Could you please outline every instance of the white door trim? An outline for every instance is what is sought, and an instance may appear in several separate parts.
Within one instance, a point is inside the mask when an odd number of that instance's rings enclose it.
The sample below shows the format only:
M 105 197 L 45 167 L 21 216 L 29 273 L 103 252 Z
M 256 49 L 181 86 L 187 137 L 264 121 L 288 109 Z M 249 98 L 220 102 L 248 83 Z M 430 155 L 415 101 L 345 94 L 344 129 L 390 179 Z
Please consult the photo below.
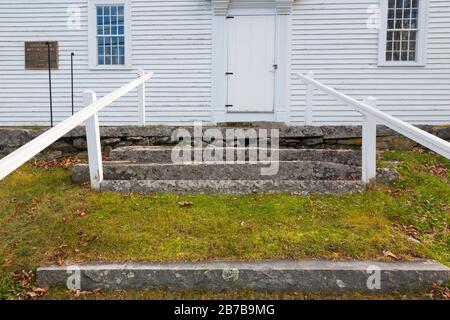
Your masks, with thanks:
M 233 8 L 229 9 L 228 4 L 224 4 L 225 1 L 212 1 L 213 6 L 212 29 L 212 107 L 211 122 L 216 123 L 242 121 L 272 121 L 289 123 L 290 117 L 290 77 L 291 63 L 290 59 L 291 45 L 291 26 L 290 7 L 293 1 L 291 0 L 274 0 L 274 8 L 260 8 L 256 11 L 257 7 L 257 3 L 250 8 Z M 278 69 L 275 75 L 274 104 L 274 111 L 269 113 L 227 113 L 226 108 L 226 77 L 227 67 L 226 52 L 227 48 L 226 43 L 226 17 L 230 11 L 235 15 L 243 14 L 248 15 L 263 14 L 270 12 L 276 13 L 276 36 L 275 53 Z

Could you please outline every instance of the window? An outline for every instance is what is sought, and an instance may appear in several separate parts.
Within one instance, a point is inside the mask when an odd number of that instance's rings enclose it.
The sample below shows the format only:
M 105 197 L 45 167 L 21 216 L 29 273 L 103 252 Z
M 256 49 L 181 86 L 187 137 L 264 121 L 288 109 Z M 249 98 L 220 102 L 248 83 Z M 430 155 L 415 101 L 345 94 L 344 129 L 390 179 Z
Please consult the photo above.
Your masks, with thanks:
M 425 41 L 426 19 L 425 4 L 426 0 L 384 0 L 381 12 L 382 15 L 380 33 L 380 50 L 379 57 L 381 65 L 420 65 L 425 63 Z
M 130 56 L 131 52 L 130 29 L 130 20 L 128 0 L 89 0 L 89 60 L 91 69 L 129 69 L 131 65 L 131 61 Z
M 98 65 L 125 65 L 125 48 L 124 5 L 119 6 L 96 6 L 97 26 L 97 57 Z

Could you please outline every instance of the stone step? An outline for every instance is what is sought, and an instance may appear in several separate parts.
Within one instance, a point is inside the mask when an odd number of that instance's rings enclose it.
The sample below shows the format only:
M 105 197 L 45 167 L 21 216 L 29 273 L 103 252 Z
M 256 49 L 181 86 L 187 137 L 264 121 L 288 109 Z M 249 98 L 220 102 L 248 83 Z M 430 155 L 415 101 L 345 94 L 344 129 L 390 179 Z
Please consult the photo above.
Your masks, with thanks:
M 242 164 L 236 163 L 229 164 L 219 163 L 207 163 L 169 164 L 135 163 L 127 162 L 112 161 L 103 163 L 104 180 L 230 180 L 234 181 L 239 180 L 359 180 L 361 176 L 361 168 L 359 167 L 327 162 L 295 161 L 258 163 L 246 163 Z M 74 165 L 72 178 L 74 182 L 83 182 L 89 180 L 89 170 L 87 164 Z M 264 170 L 268 170 L 270 166 L 278 168 L 275 175 L 263 175 Z
M 361 166 L 361 152 L 353 150 L 308 149 L 277 149 L 279 156 L 279 161 L 312 161 L 331 162 L 357 166 Z M 172 163 L 172 147 L 130 146 L 132 147 L 123 147 L 112 150 L 110 154 L 110 160 L 115 161 L 126 161 L 144 163 Z M 249 153 L 252 152 L 266 154 L 267 149 L 251 148 L 234 148 L 233 160 L 237 160 L 237 154 L 242 152 L 245 156 L 245 161 L 249 161 Z M 225 160 L 228 149 L 224 147 L 223 152 L 223 160 Z M 191 154 L 191 160 L 193 160 L 193 154 Z M 265 160 L 260 158 L 257 160 Z
M 208 290 L 215 291 L 248 289 L 258 291 L 277 291 L 315 293 L 326 292 L 397 292 L 430 289 L 434 284 L 445 285 L 450 279 L 450 269 L 434 261 L 425 260 L 406 262 L 352 261 L 335 261 L 312 260 L 308 261 L 216 262 L 191 263 L 187 262 L 163 264 L 153 263 L 124 263 L 92 264 L 65 266 L 48 266 L 37 269 L 37 283 L 39 287 L 62 287 L 70 289 L 91 290 L 166 289 L 176 291 Z
M 101 184 L 101 190 L 123 193 L 135 192 L 144 194 L 155 193 L 190 194 L 237 194 L 268 193 L 293 193 L 301 195 L 314 194 L 337 194 L 350 193 L 364 190 L 364 183 L 357 181 L 319 180 L 212 180 L 104 180 Z

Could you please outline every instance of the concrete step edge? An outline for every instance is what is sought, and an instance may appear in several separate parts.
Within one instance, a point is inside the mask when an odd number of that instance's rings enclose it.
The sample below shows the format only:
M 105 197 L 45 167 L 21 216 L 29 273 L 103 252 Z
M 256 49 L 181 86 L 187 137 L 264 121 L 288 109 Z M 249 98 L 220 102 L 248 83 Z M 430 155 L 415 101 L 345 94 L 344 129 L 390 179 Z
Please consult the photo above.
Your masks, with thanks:
M 271 150 L 271 154 L 275 154 L 280 161 L 315 161 L 332 162 L 353 165 L 361 165 L 362 158 L 361 151 L 355 150 L 310 149 L 286 149 L 281 148 Z M 152 163 L 168 163 L 172 162 L 172 152 L 173 148 L 168 147 L 144 147 L 134 146 L 132 147 L 123 147 L 112 150 L 109 156 L 110 160 L 117 161 L 122 161 L 126 160 L 139 163 L 151 162 Z M 226 159 L 228 150 L 233 150 L 233 160 L 236 159 L 237 155 L 242 153 L 247 161 L 251 154 L 261 159 L 261 155 L 267 157 L 267 149 L 261 148 L 221 148 L 223 155 L 223 159 Z M 183 156 L 185 156 L 188 151 L 183 151 Z M 193 159 L 193 153 L 191 149 L 190 155 Z
M 304 261 L 266 261 L 252 262 L 230 261 L 161 263 L 97 263 L 63 266 L 44 266 L 37 269 L 37 284 L 41 287 L 65 287 L 84 290 L 107 289 L 119 290 L 132 289 L 166 289 L 179 291 L 188 290 L 206 290 L 219 291 L 233 289 L 245 289 L 271 291 L 324 292 L 350 292 L 354 291 L 371 292 L 385 292 L 428 289 L 434 284 L 445 285 L 450 281 L 450 269 L 432 260 L 399 261 L 391 262 L 369 261 L 346 261 L 306 260 Z
M 357 192 L 364 190 L 364 184 L 359 181 L 337 180 L 233 180 L 134 180 L 106 180 L 101 183 L 101 190 L 123 193 L 131 192 L 148 193 L 170 193 L 181 194 L 190 193 L 213 194 L 241 194 L 264 193 L 293 193 L 306 195 L 314 193 L 323 194 L 337 194 Z

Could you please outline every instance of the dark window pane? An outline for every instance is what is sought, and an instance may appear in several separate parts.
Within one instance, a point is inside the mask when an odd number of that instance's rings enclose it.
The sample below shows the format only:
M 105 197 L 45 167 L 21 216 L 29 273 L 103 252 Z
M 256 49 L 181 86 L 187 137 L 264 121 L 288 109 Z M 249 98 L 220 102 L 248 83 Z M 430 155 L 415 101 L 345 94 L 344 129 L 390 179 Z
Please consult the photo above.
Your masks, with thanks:
M 394 17 L 395 11 L 393 10 L 389 10 L 388 13 L 388 19 L 393 19 Z
M 395 25 L 394 24 L 394 20 L 388 20 L 388 29 L 394 29 Z
M 401 47 L 402 51 L 407 51 L 408 49 L 408 43 L 407 41 L 403 41 L 401 44 Z
M 392 61 L 392 52 L 387 52 L 386 55 L 386 61 Z
M 387 39 L 388 41 L 392 40 L 392 32 L 388 31 L 387 34 Z

